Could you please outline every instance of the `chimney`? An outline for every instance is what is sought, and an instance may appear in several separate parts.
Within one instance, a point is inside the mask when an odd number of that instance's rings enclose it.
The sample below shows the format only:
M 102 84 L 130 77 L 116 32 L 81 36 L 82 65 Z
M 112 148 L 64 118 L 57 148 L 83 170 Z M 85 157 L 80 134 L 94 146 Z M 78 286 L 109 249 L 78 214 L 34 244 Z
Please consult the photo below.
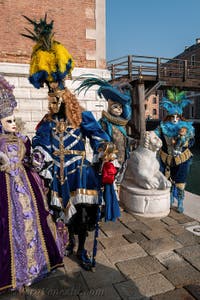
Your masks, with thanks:
M 199 44 L 200 42 L 200 38 L 196 38 L 196 44 Z

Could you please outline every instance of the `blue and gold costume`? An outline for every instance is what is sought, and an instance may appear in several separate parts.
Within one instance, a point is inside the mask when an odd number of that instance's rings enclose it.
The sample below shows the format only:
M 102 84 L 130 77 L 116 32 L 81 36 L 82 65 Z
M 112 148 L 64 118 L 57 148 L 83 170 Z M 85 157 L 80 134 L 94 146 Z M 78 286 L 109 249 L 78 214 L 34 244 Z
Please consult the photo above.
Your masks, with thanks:
M 79 128 L 74 128 L 68 125 L 64 120 L 60 120 L 58 115 L 54 115 L 51 121 L 44 120 L 40 125 L 33 140 L 33 144 L 34 152 L 37 153 L 37 150 L 43 154 L 43 162 L 47 167 L 43 167 L 40 173 L 43 177 L 50 179 L 51 199 L 51 205 L 65 208 L 66 219 L 70 219 L 74 211 L 74 206 L 81 203 L 88 204 L 98 204 L 99 199 L 100 183 L 99 179 L 93 168 L 86 159 L 85 145 L 86 137 L 90 139 L 90 144 L 95 154 L 103 141 L 109 141 L 109 137 L 107 135 L 101 128 L 93 116 L 91 112 L 86 111 L 82 113 L 82 122 Z
M 75 96 L 65 86 L 64 81 L 66 76 L 71 74 L 74 66 L 73 60 L 71 55 L 63 45 L 53 39 L 53 21 L 47 24 L 47 17 L 45 14 L 45 18 L 37 22 L 25 17 L 34 27 L 34 32 L 27 30 L 30 35 L 24 34 L 22 35 L 36 41 L 31 57 L 29 81 L 37 88 L 41 88 L 46 84 L 49 90 L 48 94 L 49 108 L 49 112 L 38 125 L 36 134 L 33 139 L 33 163 L 36 169 L 45 180 L 46 185 L 49 189 L 49 199 L 50 207 L 53 209 L 55 221 L 61 219 L 67 224 L 69 233 L 69 243 L 66 249 L 66 255 L 72 254 L 75 243 L 74 234 L 78 234 L 78 245 L 77 256 L 81 264 L 86 270 L 90 270 L 95 264 L 95 260 L 97 244 L 97 239 L 94 240 L 93 254 L 93 261 L 90 260 L 84 247 L 88 230 L 96 229 L 95 236 L 98 236 L 99 205 L 101 201 L 102 188 L 100 175 L 89 162 L 86 158 L 86 150 L 85 148 L 86 138 L 89 138 L 91 147 L 94 153 L 99 157 L 99 147 L 106 142 L 110 141 L 109 137 L 102 129 L 98 123 L 94 118 L 91 112 L 85 111 L 81 108 Z M 119 215 L 119 209 L 115 193 L 111 195 L 106 194 L 107 200 L 115 204 L 116 210 L 112 209 L 111 216 L 114 221 Z M 109 206 L 113 209 L 113 204 Z M 102 164 L 101 160 L 98 165 Z
M 120 86 L 116 86 L 112 85 L 104 79 L 99 77 L 89 77 L 84 80 L 78 88 L 78 92 L 85 90 L 85 92 L 93 86 L 96 85 L 100 88 L 96 91 L 100 97 L 104 97 L 105 100 L 108 101 L 108 111 L 102 111 L 102 116 L 99 121 L 99 123 L 103 129 L 108 135 L 111 141 L 115 144 L 118 151 L 117 155 L 118 165 L 118 173 L 116 177 L 116 182 L 120 185 L 126 166 L 126 162 L 129 157 L 130 147 L 129 143 L 129 139 L 126 130 L 126 126 L 131 117 L 132 110 L 131 105 L 130 85 L 126 84 Z M 111 105 L 115 105 L 120 104 L 120 113 L 115 114 Z
M 159 153 L 160 161 L 160 166 L 161 170 L 166 177 L 172 182 L 171 195 L 171 206 L 174 202 L 175 197 L 178 202 L 178 212 L 182 213 L 184 210 L 183 204 L 186 181 L 187 177 L 190 167 L 192 156 L 190 149 L 194 143 L 194 127 L 192 126 L 192 122 L 187 121 L 182 118 L 182 111 L 185 106 L 191 102 L 185 98 L 185 92 L 178 92 L 178 90 L 168 90 L 168 99 L 163 97 L 161 105 L 167 110 L 168 114 L 166 120 L 161 122 L 159 127 L 155 131 L 157 135 L 161 138 L 163 144 L 161 149 Z M 172 122 L 174 115 L 177 120 L 176 122 Z

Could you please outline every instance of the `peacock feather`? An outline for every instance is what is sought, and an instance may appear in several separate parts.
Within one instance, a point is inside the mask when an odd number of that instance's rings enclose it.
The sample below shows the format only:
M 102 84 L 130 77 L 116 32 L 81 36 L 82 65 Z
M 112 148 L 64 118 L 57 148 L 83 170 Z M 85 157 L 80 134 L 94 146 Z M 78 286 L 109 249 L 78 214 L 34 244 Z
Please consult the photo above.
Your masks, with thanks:
M 75 90 L 78 94 L 83 91 L 85 90 L 84 94 L 86 94 L 88 90 L 92 87 L 96 85 L 100 87 L 98 90 L 98 94 L 101 98 L 102 96 L 102 91 L 101 87 L 112 87 L 105 79 L 98 77 L 94 77 L 94 74 L 85 74 L 80 76 L 74 81 L 80 80 L 78 81 L 83 80 L 81 79 L 85 77 L 89 77 L 82 81 L 78 88 Z
M 167 90 L 167 96 L 168 98 L 163 97 L 160 106 L 162 107 L 170 114 L 179 114 L 181 115 L 183 111 L 183 108 L 187 106 L 187 105 L 192 102 L 190 100 L 186 98 L 186 95 L 184 91 L 179 91 L 176 87 L 175 89 L 169 90 Z
M 86 94 L 89 89 L 94 86 L 99 86 L 97 93 L 101 98 L 103 97 L 107 100 L 111 100 L 115 102 L 121 103 L 123 106 L 123 112 L 121 116 L 122 118 L 126 119 L 130 119 L 131 117 L 131 97 L 129 92 L 128 94 L 128 89 L 130 89 L 130 86 L 121 86 L 114 86 L 112 85 L 106 80 L 93 74 L 86 74 L 79 76 L 75 81 L 84 79 L 81 83 L 74 91 L 79 93 L 85 90 L 84 94 Z M 83 78 L 88 77 L 85 79 Z
M 176 87 L 175 89 L 169 90 L 167 90 L 167 95 L 169 100 L 172 101 L 177 102 L 181 101 L 186 98 L 186 95 L 184 91 L 179 91 Z

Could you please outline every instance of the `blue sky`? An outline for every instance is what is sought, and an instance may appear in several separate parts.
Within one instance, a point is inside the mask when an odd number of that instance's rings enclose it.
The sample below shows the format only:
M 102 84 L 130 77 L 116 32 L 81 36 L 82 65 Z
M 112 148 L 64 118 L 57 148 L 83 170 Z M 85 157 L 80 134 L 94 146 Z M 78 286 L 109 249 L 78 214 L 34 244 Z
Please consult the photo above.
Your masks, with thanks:
M 118 58 L 130 54 L 146 56 L 156 56 L 160 57 L 171 58 L 183 52 L 186 46 L 190 46 L 196 42 L 196 38 L 200 38 L 200 0 L 106 0 L 106 54 L 107 60 Z

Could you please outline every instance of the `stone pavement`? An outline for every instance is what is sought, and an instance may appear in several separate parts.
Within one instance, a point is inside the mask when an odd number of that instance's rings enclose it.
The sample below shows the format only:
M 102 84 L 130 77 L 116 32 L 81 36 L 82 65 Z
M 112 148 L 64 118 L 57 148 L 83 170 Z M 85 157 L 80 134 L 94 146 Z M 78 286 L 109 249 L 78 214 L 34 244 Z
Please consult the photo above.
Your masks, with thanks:
M 123 211 L 119 220 L 115 223 L 109 222 L 100 224 L 99 244 L 97 258 L 97 264 L 95 272 L 88 272 L 81 269 L 78 264 L 75 256 L 68 258 L 64 257 L 64 267 L 57 270 L 48 277 L 38 283 L 26 288 L 21 294 L 13 292 L 4 294 L 0 296 L 0 300 L 59 300 L 63 299 L 70 300 L 145 300 L 149 299 L 154 300 L 185 300 L 200 299 L 200 232 L 194 232 L 193 229 L 199 230 L 200 222 L 192 218 L 183 214 L 178 214 L 173 208 L 167 217 L 161 219 L 153 218 L 144 218 L 130 214 Z M 91 233 L 88 239 L 87 249 L 92 249 L 92 241 L 93 237 Z

